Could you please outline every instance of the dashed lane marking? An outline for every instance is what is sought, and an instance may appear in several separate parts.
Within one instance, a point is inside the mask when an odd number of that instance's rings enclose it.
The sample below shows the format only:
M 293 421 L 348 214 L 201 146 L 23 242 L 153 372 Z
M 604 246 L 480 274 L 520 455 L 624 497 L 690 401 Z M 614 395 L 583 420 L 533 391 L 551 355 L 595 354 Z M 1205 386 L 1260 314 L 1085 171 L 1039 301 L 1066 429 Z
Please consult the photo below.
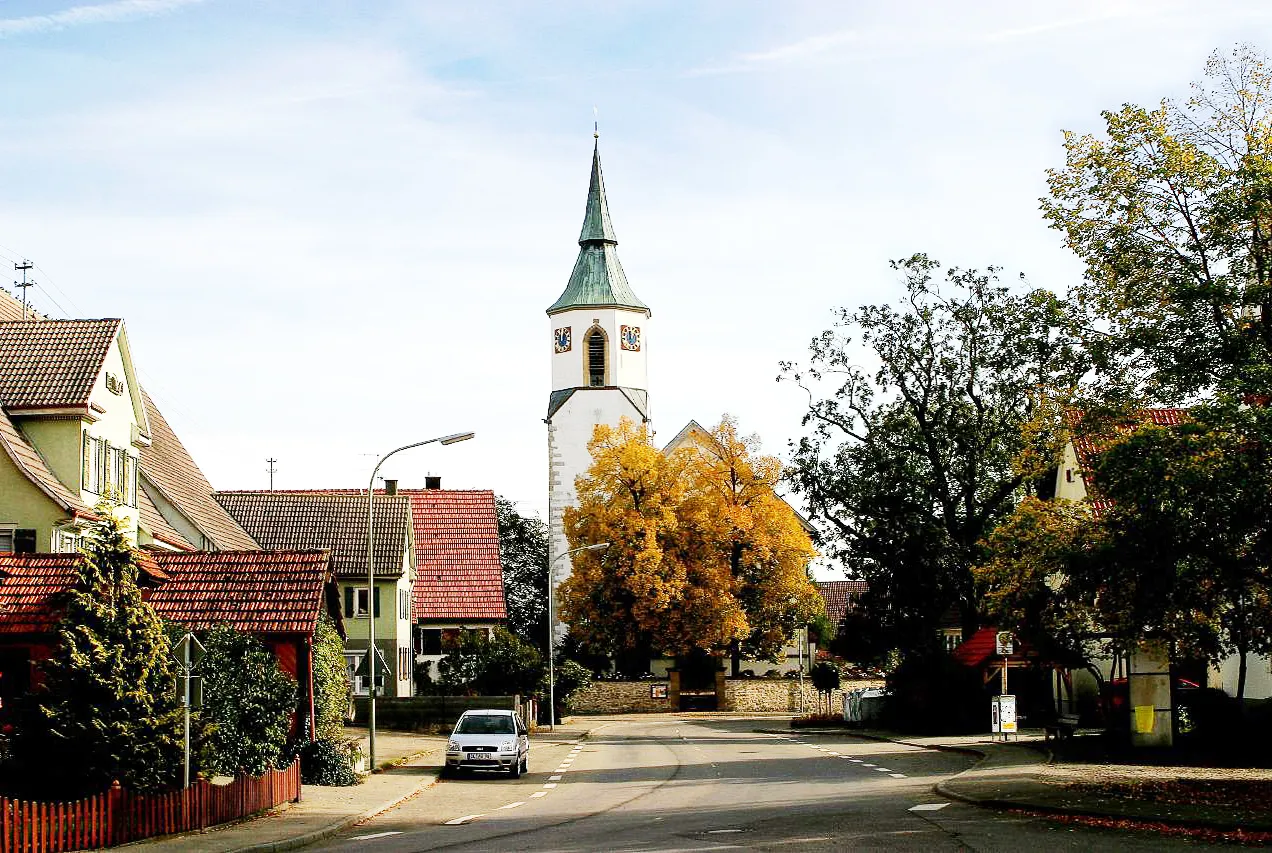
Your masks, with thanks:
M 912 807 L 907 811 L 917 812 L 941 810 L 949 805 L 949 803 L 933 803 L 919 804 Z
M 889 774 L 893 778 L 907 778 L 905 773 L 894 773 Z
M 349 840 L 370 840 L 401 834 L 401 831 L 387 831 L 375 833 L 354 836 Z
M 537 791 L 530 794 L 530 798 L 538 798 L 546 796 L 547 791 Z
M 552 789 L 557 787 L 557 783 L 553 782 L 549 782 L 541 786 L 545 789 Z
M 563 778 L 561 774 L 556 774 L 549 777 L 549 781 L 559 781 Z
M 893 772 L 889 768 L 875 767 L 876 772 L 889 773 Z
M 510 803 L 499 807 L 500 810 L 510 809 L 514 808 L 519 807 L 525 804 L 525 801 L 518 801 L 516 802 Z
M 877 766 L 871 763 L 863 763 L 862 766 L 864 767 L 868 767 L 873 768 Z
M 475 819 L 483 816 L 483 814 L 472 814 L 453 819 L 445 822 L 445 825 L 461 825 Z

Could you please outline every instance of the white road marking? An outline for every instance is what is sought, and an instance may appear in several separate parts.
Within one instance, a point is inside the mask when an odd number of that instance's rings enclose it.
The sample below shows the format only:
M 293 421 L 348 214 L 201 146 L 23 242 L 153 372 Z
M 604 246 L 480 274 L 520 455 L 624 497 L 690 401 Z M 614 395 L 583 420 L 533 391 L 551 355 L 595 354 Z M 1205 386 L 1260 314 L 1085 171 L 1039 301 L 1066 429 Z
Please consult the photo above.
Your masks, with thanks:
M 900 773 L 895 773 L 895 772 L 890 774 L 892 778 L 907 778 L 906 774 Z
M 889 773 L 893 772 L 889 768 L 875 767 L 876 772 Z
M 515 808 L 524 805 L 526 801 L 520 801 L 507 804 L 498 808 L 501 810 Z
M 859 764 L 863 763 L 863 760 L 854 758 L 850 759 L 853 763 L 859 763 Z
M 552 789 L 557 787 L 557 783 L 553 782 L 549 782 L 541 786 L 545 789 Z
M 717 834 L 740 833 L 744 830 L 734 828 L 732 829 L 720 829 L 707 831 L 706 835 L 707 834 Z
M 460 825 L 485 815 L 481 814 L 472 814 L 453 819 L 445 822 L 445 825 Z
M 929 803 L 925 804 L 920 804 L 912 807 L 907 810 L 916 812 L 923 811 L 936 811 L 944 808 L 950 804 L 948 803 Z
M 547 792 L 542 790 L 534 792 L 530 795 L 533 798 L 538 798 L 546 796 Z
M 368 840 L 386 837 L 401 834 L 401 831 L 388 831 L 362 835 L 352 837 L 350 840 Z
M 842 754 L 838 752 L 831 750 L 828 754 L 832 756 L 839 756 Z
M 864 767 L 868 767 L 873 768 L 877 766 L 871 763 L 863 763 L 862 766 Z
M 560 781 L 563 775 L 557 774 L 549 776 L 549 781 Z

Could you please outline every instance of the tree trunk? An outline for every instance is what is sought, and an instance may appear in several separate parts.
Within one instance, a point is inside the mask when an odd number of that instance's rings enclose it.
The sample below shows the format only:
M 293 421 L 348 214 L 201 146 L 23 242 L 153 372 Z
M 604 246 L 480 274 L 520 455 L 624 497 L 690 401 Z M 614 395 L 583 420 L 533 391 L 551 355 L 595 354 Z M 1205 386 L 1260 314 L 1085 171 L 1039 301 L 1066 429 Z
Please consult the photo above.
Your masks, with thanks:
M 1239 708 L 1244 714 L 1244 695 L 1247 677 L 1248 649 L 1244 643 L 1238 647 L 1239 661 L 1239 665 L 1236 698 Z

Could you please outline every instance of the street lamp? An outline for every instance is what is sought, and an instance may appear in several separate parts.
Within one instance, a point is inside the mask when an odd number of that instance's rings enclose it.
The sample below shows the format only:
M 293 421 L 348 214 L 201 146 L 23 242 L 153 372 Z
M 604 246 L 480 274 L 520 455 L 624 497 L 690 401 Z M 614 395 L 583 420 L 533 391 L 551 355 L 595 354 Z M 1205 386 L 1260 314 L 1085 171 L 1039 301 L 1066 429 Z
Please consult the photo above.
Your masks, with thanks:
M 399 447 L 380 458 L 372 472 L 369 483 L 367 497 L 367 541 L 368 595 L 367 603 L 368 613 L 368 637 L 367 652 L 370 676 L 368 725 L 369 729 L 369 740 L 368 761 L 371 772 L 375 770 L 375 757 L 377 670 L 377 660 L 375 646 L 375 588 L 373 530 L 373 500 L 375 479 L 383 463 L 389 458 L 399 452 L 433 443 L 448 445 L 474 438 L 475 433 L 470 431 L 441 436 Z
M 549 730 L 554 732 L 555 716 L 555 690 L 554 667 L 555 636 L 554 583 L 554 570 L 557 561 L 563 558 L 579 552 L 591 552 L 603 550 L 609 547 L 610 543 L 606 542 L 578 547 L 564 552 L 553 559 L 548 569 L 548 626 L 549 642 L 548 647 L 549 669 Z

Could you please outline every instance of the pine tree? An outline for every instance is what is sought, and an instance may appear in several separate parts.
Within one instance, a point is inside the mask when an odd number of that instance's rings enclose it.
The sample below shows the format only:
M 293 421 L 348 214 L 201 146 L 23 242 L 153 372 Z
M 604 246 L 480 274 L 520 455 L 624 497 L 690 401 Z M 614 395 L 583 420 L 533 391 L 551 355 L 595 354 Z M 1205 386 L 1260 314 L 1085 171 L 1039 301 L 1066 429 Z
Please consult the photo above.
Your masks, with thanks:
M 62 797 L 101 791 L 117 780 L 133 791 L 157 791 L 179 783 L 182 758 L 182 722 L 175 689 L 175 673 L 163 624 L 151 607 L 142 600 L 136 556 L 117 521 L 108 513 L 88 530 L 79 584 L 70 592 L 52 656 L 40 664 L 44 684 L 36 691 L 33 713 L 14 746 L 33 785 Z

